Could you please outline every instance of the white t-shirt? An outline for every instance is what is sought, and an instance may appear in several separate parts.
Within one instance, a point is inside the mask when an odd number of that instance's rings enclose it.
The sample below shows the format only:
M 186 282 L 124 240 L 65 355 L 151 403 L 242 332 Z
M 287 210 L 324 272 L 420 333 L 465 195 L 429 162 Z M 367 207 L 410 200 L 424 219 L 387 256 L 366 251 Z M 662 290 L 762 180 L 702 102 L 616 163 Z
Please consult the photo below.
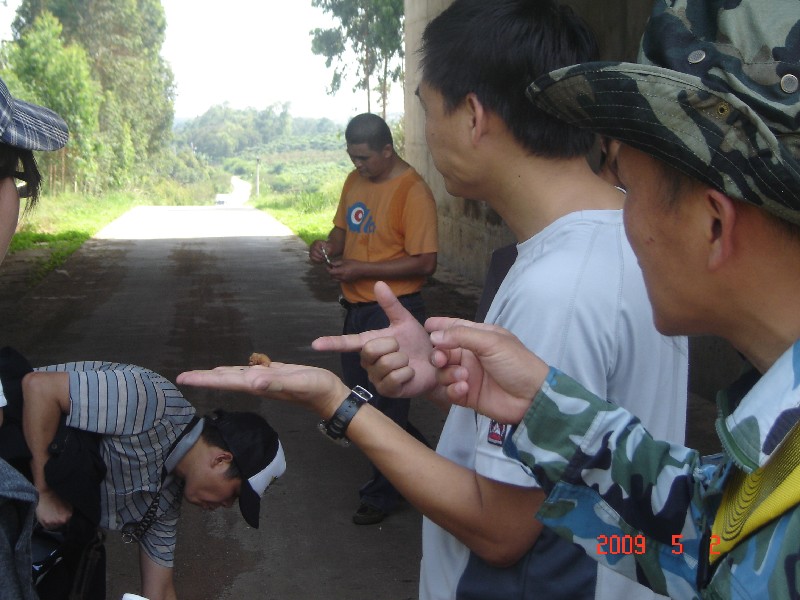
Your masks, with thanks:
M 518 257 L 499 288 L 485 320 L 513 331 L 526 346 L 548 363 L 573 377 L 588 389 L 633 411 L 656 437 L 682 443 L 684 438 L 688 375 L 688 339 L 661 336 L 655 329 L 640 269 L 627 240 L 622 223 L 622 211 L 582 211 L 566 215 L 518 246 Z M 468 409 L 454 406 L 448 414 L 437 449 L 439 454 L 486 477 L 518 486 L 536 487 L 535 481 L 502 452 L 502 441 L 507 429 Z M 426 518 L 423 522 L 423 553 L 420 581 L 420 600 L 452 599 L 469 560 L 470 550 L 450 534 Z M 598 572 L 597 598 L 658 598 L 649 590 L 603 567 Z

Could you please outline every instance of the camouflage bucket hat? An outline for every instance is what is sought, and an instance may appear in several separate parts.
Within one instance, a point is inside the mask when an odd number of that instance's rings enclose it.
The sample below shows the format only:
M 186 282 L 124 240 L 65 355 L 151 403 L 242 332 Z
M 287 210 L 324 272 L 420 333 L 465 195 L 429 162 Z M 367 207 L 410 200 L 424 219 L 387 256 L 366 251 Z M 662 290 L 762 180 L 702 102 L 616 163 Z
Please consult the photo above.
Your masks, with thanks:
M 657 0 L 643 37 L 638 63 L 589 63 L 560 69 L 536 79 L 528 88 L 528 97 L 539 107 L 567 122 L 620 140 L 729 195 L 761 207 L 789 222 L 800 223 L 800 28 L 800 3 L 796 0 Z

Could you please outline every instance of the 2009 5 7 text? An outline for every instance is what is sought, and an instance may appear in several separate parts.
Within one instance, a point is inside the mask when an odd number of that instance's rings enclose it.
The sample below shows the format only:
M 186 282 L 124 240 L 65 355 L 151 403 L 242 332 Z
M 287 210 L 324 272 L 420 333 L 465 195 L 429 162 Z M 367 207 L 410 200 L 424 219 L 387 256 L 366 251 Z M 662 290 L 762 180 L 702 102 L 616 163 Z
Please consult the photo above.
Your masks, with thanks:
M 646 544 L 646 537 L 643 535 L 606 535 L 602 534 L 597 537 L 597 554 L 601 555 L 638 554 L 643 554 L 647 551 Z M 682 541 L 683 537 L 680 533 L 672 536 L 672 553 L 677 555 L 682 554 L 684 550 Z M 720 536 L 713 534 L 710 539 L 710 554 L 720 554 L 714 548 L 721 543 Z

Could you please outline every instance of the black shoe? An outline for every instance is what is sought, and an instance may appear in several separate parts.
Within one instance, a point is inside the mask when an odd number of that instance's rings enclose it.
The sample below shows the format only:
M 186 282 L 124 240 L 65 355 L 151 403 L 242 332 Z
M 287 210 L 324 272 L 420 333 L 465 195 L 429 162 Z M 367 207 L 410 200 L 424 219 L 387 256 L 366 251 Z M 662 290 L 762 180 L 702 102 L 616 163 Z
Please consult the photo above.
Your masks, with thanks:
M 380 523 L 387 515 L 386 513 L 376 507 L 366 503 L 362 503 L 352 517 L 353 523 L 360 525 L 368 525 Z

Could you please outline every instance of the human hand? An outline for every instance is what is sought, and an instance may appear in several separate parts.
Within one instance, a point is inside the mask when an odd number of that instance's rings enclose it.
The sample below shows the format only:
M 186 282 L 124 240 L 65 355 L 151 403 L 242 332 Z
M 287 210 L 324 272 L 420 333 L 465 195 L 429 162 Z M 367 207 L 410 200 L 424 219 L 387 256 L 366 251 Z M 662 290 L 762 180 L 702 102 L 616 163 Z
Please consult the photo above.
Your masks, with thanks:
M 53 491 L 48 489 L 39 493 L 39 499 L 35 511 L 36 517 L 39 523 L 47 530 L 54 530 L 66 524 L 70 519 L 74 510 L 70 505 L 59 498 Z
M 515 424 L 520 422 L 547 377 L 550 368 L 523 345 L 517 337 L 499 326 L 475 323 L 464 320 L 441 317 L 427 319 L 425 326 L 434 347 L 430 362 L 438 369 L 437 380 L 445 389 L 447 401 L 470 408 L 499 422 Z
M 330 249 L 327 242 L 324 240 L 316 240 L 309 246 L 309 257 L 312 262 L 317 263 L 321 263 L 326 262 L 330 265 L 330 262 L 327 256 Z
M 357 334 L 321 337 L 312 342 L 312 348 L 320 351 L 361 352 L 361 364 L 367 371 L 370 380 L 381 394 L 388 397 L 411 397 L 428 393 L 436 384 L 436 373 L 429 359 L 433 348 L 427 333 L 417 320 L 398 300 L 385 282 L 379 281 L 374 286 L 376 299 L 388 318 L 390 327 Z
M 362 261 L 347 259 L 336 259 L 331 262 L 327 268 L 329 276 L 334 280 L 340 283 L 347 283 L 359 280 L 363 277 L 361 270 Z
M 267 366 L 242 367 L 244 366 L 217 367 L 211 370 L 198 370 L 181 373 L 176 380 L 177 384 L 242 392 L 273 399 L 290 402 L 305 407 L 328 420 L 349 393 L 349 389 L 336 375 L 324 369 L 309 366 L 279 363 L 273 361 Z

